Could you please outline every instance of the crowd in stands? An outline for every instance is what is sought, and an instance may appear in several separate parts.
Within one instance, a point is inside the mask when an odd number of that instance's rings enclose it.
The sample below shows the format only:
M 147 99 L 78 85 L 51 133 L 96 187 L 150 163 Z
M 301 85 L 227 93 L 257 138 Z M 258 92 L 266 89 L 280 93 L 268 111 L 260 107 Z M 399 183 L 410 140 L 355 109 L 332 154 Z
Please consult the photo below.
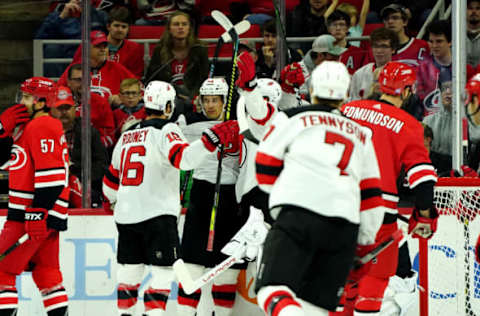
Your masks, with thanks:
M 308 101 L 309 77 L 314 68 L 325 60 L 336 60 L 344 63 L 352 76 L 348 100 L 376 98 L 378 73 L 388 61 L 399 61 L 413 66 L 417 72 L 416 95 L 408 101 L 407 110 L 416 118 L 423 121 L 432 131 L 431 156 L 439 172 L 448 170 L 451 166 L 452 51 L 451 21 L 438 19 L 429 24 L 423 40 L 415 37 L 437 1 L 347 0 L 285 0 L 287 22 L 282 30 L 277 29 L 278 8 L 274 6 L 275 1 L 230 0 L 226 1 L 196 0 L 167 1 L 147 0 L 112 1 L 92 0 L 90 47 L 92 125 L 98 130 L 91 137 L 95 147 L 102 146 L 108 156 L 126 123 L 143 119 L 145 115 L 142 99 L 144 86 L 154 79 L 170 82 L 177 91 L 177 114 L 202 110 L 195 100 L 202 83 L 208 76 L 212 54 L 208 44 L 198 37 L 199 26 L 216 23 L 209 14 L 213 9 L 220 10 L 235 23 L 245 19 L 259 26 L 260 43 L 241 41 L 238 50 L 250 52 L 256 63 L 257 78 L 272 78 L 281 82 L 283 88 L 296 93 L 301 102 Z M 71 65 L 45 64 L 44 75 L 59 78 L 58 83 L 71 92 L 73 103 L 59 108 L 57 116 L 61 118 L 70 140 L 76 147 L 79 128 L 81 81 L 81 47 L 71 44 L 49 44 L 44 46 L 44 57 L 73 57 Z M 36 39 L 79 39 L 81 35 L 81 0 L 53 2 L 50 12 L 36 33 Z M 467 79 L 478 71 L 480 56 L 480 0 L 469 0 L 467 12 Z M 305 80 L 296 86 L 285 84 L 276 69 L 278 58 L 277 35 L 292 37 L 317 37 L 313 42 L 289 42 L 287 46 L 287 70 L 296 70 Z M 149 63 L 145 63 L 143 46 L 127 38 L 131 27 L 145 25 L 165 28 L 157 44 L 151 50 Z M 480 132 L 473 120 L 468 120 L 469 134 L 472 148 L 480 148 Z M 95 168 L 105 168 L 105 156 L 98 151 L 93 159 Z M 349 40 L 369 34 L 370 40 Z M 223 76 L 229 81 L 230 73 L 215 73 L 215 76 Z M 94 190 L 100 191 L 98 179 L 94 178 Z M 75 168 L 79 168 L 81 161 L 73 159 Z M 478 168 L 478 160 L 471 165 Z M 76 120 L 70 116 L 76 112 Z

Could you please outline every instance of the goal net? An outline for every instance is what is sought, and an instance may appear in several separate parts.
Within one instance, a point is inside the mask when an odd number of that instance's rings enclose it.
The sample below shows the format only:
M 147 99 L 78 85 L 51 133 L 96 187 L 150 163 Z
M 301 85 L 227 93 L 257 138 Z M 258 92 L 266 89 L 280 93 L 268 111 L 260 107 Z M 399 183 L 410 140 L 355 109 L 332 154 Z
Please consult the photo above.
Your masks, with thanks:
M 480 266 L 475 260 L 475 245 L 480 229 L 480 179 L 474 178 L 440 178 L 435 188 L 434 202 L 440 214 L 437 232 L 430 240 L 424 242 L 420 241 L 420 260 L 419 264 L 420 272 L 420 291 L 421 295 L 420 306 L 421 316 L 454 315 L 480 315 Z

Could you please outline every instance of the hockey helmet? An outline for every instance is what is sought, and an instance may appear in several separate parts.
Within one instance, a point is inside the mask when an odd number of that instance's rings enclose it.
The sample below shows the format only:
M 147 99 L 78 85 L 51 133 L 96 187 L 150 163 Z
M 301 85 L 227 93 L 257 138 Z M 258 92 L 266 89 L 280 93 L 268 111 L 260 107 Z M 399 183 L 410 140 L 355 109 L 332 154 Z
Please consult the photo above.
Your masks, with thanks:
M 257 88 L 265 99 L 266 97 L 268 102 L 269 102 L 276 107 L 278 107 L 278 102 L 279 104 L 282 94 L 282 90 L 280 84 L 274 80 L 269 78 L 262 78 L 257 80 Z
M 55 82 L 45 77 L 33 77 L 26 80 L 21 84 L 20 89 L 21 92 L 29 94 L 33 96 L 35 100 L 35 102 L 40 101 L 43 99 L 45 100 L 47 106 L 52 106 L 55 98 L 56 86 Z
M 162 81 L 152 81 L 146 86 L 144 94 L 144 98 L 145 108 L 164 112 L 168 119 L 172 116 L 175 106 L 175 102 L 176 92 L 173 86 L 169 83 Z M 166 115 L 165 111 L 169 102 L 170 102 L 171 106 L 171 112 Z
M 465 89 L 467 98 L 465 103 L 468 104 L 472 101 L 472 96 L 477 95 L 480 99 L 480 73 L 475 75 L 467 82 Z
M 347 94 L 351 79 L 348 71 L 343 63 L 335 61 L 324 61 L 313 70 L 311 77 L 311 97 L 317 97 L 321 99 L 338 100 L 344 100 L 347 98 Z
M 224 103 L 226 102 L 226 98 L 228 93 L 228 87 L 227 83 L 225 79 L 221 77 L 216 77 L 218 78 L 209 78 L 204 81 L 201 86 L 199 91 L 200 97 L 200 103 L 202 102 L 202 98 L 201 97 L 205 95 L 221 95 L 223 98 Z
M 406 87 L 411 87 L 415 84 L 416 80 L 416 74 L 414 69 L 410 66 L 406 64 L 398 62 L 388 62 L 383 68 L 379 75 L 378 82 L 379 82 L 380 90 L 385 93 L 391 95 L 400 95 Z

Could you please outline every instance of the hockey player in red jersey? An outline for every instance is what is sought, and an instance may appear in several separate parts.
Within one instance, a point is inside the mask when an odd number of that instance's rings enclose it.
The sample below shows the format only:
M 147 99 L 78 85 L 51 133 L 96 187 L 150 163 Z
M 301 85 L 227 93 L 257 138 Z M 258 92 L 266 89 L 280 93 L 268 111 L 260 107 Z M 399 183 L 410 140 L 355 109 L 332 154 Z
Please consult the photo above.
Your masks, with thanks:
M 334 310 L 338 302 L 355 256 L 363 256 L 374 247 L 375 237 L 383 217 L 379 170 L 369 130 L 342 115 L 339 109 L 347 95 L 350 78 L 347 68 L 340 62 L 326 61 L 313 70 L 311 93 L 313 105 L 301 107 L 277 113 L 259 146 L 256 157 L 256 175 L 260 188 L 270 193 L 269 204 L 271 212 L 279 214 L 267 236 L 256 285 L 258 304 L 268 316 L 295 316 L 305 315 L 300 299 L 316 310 L 315 315 L 328 315 L 327 310 Z M 351 274 L 351 279 L 356 279 L 369 269 L 367 265 Z
M 430 238 L 436 230 L 438 214 L 433 206 L 433 189 L 437 176 L 432 165 L 425 147 L 423 137 L 423 128 L 420 122 L 401 108 L 412 94 L 416 79 L 414 68 L 400 62 L 389 62 L 384 67 L 379 76 L 379 82 L 382 93 L 379 101 L 369 100 L 359 100 L 348 103 L 343 106 L 342 111 L 346 116 L 363 125 L 370 128 L 373 132 L 373 142 L 378 155 L 382 182 L 382 196 L 385 202 L 386 210 L 382 226 L 377 236 L 377 240 L 381 240 L 397 230 L 397 207 L 398 197 L 396 181 L 403 166 L 406 172 L 409 185 L 414 192 L 416 197 L 414 210 L 409 223 L 409 232 L 416 238 Z M 395 275 L 398 258 L 398 245 L 389 248 L 378 256 L 369 273 L 358 283 L 358 298 L 354 304 L 355 315 L 378 315 L 382 302 L 383 295 L 390 276 Z M 343 315 L 353 315 L 351 303 L 357 296 L 354 288 L 348 288 L 346 296 L 348 300 Z
M 136 315 L 135 310 L 139 286 L 142 281 L 145 266 L 149 266 L 152 276 L 150 286 L 144 293 L 145 310 L 148 316 L 159 316 L 164 315 L 172 281 L 174 277 L 171 266 L 178 257 L 179 244 L 177 226 L 177 217 L 180 212 L 179 169 L 190 170 L 198 166 L 209 156 L 216 156 L 217 145 L 238 142 L 238 126 L 235 121 L 229 121 L 205 128 L 200 139 L 189 143 L 183 134 L 179 126 L 170 120 L 174 110 L 176 93 L 174 87 L 168 83 L 160 81 L 153 81 L 146 87 L 144 99 L 147 115 L 146 119 L 124 132 L 115 146 L 110 167 L 104 179 L 103 191 L 110 204 L 114 205 L 114 217 L 119 232 L 117 258 L 119 264 L 118 275 L 118 306 L 120 314 L 126 316 Z
M 9 198 L 7 219 L 0 234 L 0 254 L 18 241 L 24 234 L 28 234 L 29 239 L 4 258 L 0 263 L 0 315 L 16 315 L 18 300 L 18 294 L 15 286 L 16 276 L 28 269 L 41 293 L 47 316 L 63 316 L 68 314 L 68 301 L 67 294 L 62 284 L 62 274 L 59 267 L 59 231 L 67 230 L 67 211 L 69 194 L 68 179 L 68 149 L 61 122 L 48 114 L 55 91 L 55 83 L 47 78 L 33 77 L 23 82 L 20 89 L 22 94 L 21 105 L 13 106 L 10 111 L 18 118 L 15 123 L 25 119 L 24 105 L 32 119 L 12 131 L 15 122 L 0 118 L 7 138 L 11 138 L 12 147 L 8 150 L 12 155 L 6 166 L 9 173 Z

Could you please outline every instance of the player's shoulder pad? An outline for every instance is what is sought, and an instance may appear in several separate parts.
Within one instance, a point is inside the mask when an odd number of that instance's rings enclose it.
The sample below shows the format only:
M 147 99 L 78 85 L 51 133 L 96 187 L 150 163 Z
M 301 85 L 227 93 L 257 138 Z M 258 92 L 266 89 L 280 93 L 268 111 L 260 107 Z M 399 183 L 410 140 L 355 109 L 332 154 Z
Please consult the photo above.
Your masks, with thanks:
M 156 119 L 151 119 L 142 121 L 140 122 L 137 128 L 154 127 L 152 128 L 161 129 L 167 124 L 170 123 L 173 123 L 169 120 L 160 119 L 158 118 L 154 118 Z
M 285 111 L 284 112 L 289 118 L 294 116 L 300 113 L 305 112 L 314 111 L 333 112 L 336 110 L 337 114 L 342 115 L 343 115 L 340 111 L 339 109 L 331 107 L 327 105 L 319 104 L 312 105 L 314 104 L 310 105 L 292 108 Z
M 61 121 L 48 115 L 45 115 L 32 120 L 26 125 L 25 130 L 26 133 L 43 134 L 51 133 L 52 132 L 56 133 L 63 134 L 63 127 Z

